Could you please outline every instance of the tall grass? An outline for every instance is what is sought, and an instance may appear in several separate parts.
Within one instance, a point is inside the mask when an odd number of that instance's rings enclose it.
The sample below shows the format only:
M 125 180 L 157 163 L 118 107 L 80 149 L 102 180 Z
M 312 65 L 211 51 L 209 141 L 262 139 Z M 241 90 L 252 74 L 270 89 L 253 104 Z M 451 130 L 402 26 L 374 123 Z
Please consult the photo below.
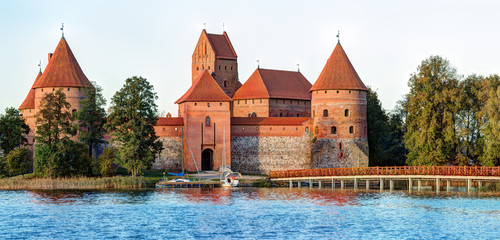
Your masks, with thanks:
M 26 190 L 49 189 L 126 189 L 133 189 L 150 187 L 151 183 L 147 181 L 144 177 L 118 176 L 113 177 L 107 177 L 97 178 L 83 177 L 61 178 L 54 179 L 46 178 L 10 178 L 0 179 L 0 189 L 7 190 Z

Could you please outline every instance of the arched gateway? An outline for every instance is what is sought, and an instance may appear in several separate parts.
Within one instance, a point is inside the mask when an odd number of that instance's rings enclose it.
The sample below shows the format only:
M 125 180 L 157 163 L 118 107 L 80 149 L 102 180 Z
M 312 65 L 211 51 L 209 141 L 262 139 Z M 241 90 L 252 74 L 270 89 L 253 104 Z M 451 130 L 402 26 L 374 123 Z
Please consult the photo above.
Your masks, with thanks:
M 213 170 L 214 163 L 213 158 L 213 150 L 206 148 L 208 149 L 203 150 L 202 155 L 202 161 L 201 166 L 202 164 L 202 170 Z

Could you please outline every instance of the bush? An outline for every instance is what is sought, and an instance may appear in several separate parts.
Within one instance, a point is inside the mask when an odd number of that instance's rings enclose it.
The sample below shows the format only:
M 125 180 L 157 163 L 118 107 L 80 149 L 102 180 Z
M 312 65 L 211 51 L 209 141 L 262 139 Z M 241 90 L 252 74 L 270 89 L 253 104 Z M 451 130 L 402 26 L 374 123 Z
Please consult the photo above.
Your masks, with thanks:
M 102 154 L 97 158 L 99 170 L 102 176 L 106 176 L 107 177 L 115 175 L 117 170 L 118 166 L 115 162 L 117 158 L 117 152 L 116 148 L 109 147 L 104 149 Z
M 51 148 L 46 145 L 37 145 L 35 161 L 35 172 L 40 174 L 45 177 L 56 178 L 62 177 L 79 176 L 89 175 L 91 171 L 91 163 L 88 154 L 88 149 L 86 145 L 75 141 L 63 141 L 62 143 L 57 145 L 55 148 Z
M 7 167 L 6 160 L 4 157 L 0 157 L 0 178 L 8 177 L 8 171 Z
M 13 150 L 5 157 L 9 173 L 13 176 L 18 175 L 23 175 L 27 173 L 31 173 L 33 169 L 33 161 L 32 154 L 30 150 L 26 148 L 18 148 Z

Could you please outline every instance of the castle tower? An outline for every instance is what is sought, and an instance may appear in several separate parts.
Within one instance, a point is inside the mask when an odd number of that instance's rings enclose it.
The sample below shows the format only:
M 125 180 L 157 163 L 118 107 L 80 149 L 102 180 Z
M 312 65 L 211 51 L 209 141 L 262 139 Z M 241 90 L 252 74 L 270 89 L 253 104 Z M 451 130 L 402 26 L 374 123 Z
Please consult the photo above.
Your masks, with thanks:
M 339 42 L 332 53 L 320 75 L 310 90 L 312 97 L 311 105 L 313 121 L 313 133 L 317 139 L 314 144 L 312 155 L 312 166 L 318 168 L 329 167 L 368 167 L 368 151 L 366 107 L 366 96 L 367 88 L 359 77 Z
M 238 72 L 237 55 L 226 32 L 221 35 L 215 34 L 210 34 L 203 30 L 197 44 L 192 56 L 192 81 L 193 85 L 197 78 L 203 71 L 207 70 L 215 80 L 219 86 L 229 97 L 232 97 L 241 85 L 238 79 Z
M 183 138 L 184 146 L 184 166 L 187 171 L 206 170 L 218 170 L 221 165 L 231 166 L 231 125 L 230 121 L 231 117 L 230 108 L 231 100 L 213 78 L 207 69 L 200 73 L 196 80 L 183 96 L 175 102 L 179 105 L 179 116 L 184 120 L 184 134 Z
M 33 116 L 38 112 L 43 98 L 45 94 L 57 91 L 61 88 L 66 96 L 66 100 L 70 103 L 72 112 L 81 110 L 80 101 L 84 98 L 82 88 L 88 87 L 92 87 L 92 86 L 80 67 L 69 46 L 65 38 L 62 37 L 57 46 L 53 54 L 49 53 L 49 59 L 48 64 L 40 78 L 37 79 L 32 87 L 34 97 L 31 97 L 35 100 L 30 100 L 34 107 Z M 34 128 L 36 133 L 36 127 Z

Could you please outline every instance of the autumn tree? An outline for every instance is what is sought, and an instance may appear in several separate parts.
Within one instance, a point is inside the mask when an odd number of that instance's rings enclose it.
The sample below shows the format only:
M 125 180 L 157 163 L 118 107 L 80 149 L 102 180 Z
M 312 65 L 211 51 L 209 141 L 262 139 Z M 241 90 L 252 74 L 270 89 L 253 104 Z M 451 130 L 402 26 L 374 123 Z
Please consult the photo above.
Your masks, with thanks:
M 483 130 L 485 141 L 485 149 L 484 154 L 481 158 L 481 164 L 485 166 L 496 166 L 500 165 L 500 85 L 495 89 L 491 89 L 489 93 L 489 99 L 486 104 L 485 109 L 487 121 Z
M 36 117 L 36 121 L 37 129 L 35 138 L 38 144 L 45 144 L 50 148 L 54 148 L 59 143 L 64 140 L 66 141 L 70 139 L 69 137 L 75 135 L 75 128 L 73 127 L 72 116 L 70 109 L 71 105 L 67 102 L 66 97 L 62 89 L 57 90 L 59 91 L 48 93 L 42 98 L 39 110 L 35 117 Z
M 88 146 L 88 153 L 91 158 L 93 151 L 97 151 L 98 145 L 105 143 L 104 137 L 105 131 L 104 127 L 106 114 L 104 108 L 106 101 L 102 94 L 102 88 L 93 82 L 91 87 L 83 88 L 83 92 L 84 98 L 80 102 L 81 106 L 81 110 L 77 113 L 76 117 L 78 121 L 79 129 L 80 130 L 78 136 L 80 141 Z
M 118 147 L 118 160 L 121 165 L 130 171 L 133 176 L 137 176 L 140 173 L 141 169 L 150 168 L 155 159 L 155 157 L 162 149 L 162 145 L 155 133 L 153 126 L 157 123 L 157 106 L 155 102 L 157 96 L 152 85 L 144 78 L 135 76 L 127 79 L 124 85 L 112 98 L 109 117 L 106 127 L 112 134 L 111 142 Z
M 432 56 L 422 62 L 417 72 L 412 74 L 409 80 L 410 91 L 407 95 L 403 105 L 404 109 L 407 114 L 406 121 L 405 145 L 408 150 L 407 161 L 408 165 L 438 165 L 453 164 L 455 159 L 457 146 L 457 139 L 455 129 L 457 106 L 457 102 L 459 93 L 458 84 L 458 76 L 455 70 L 446 59 L 439 56 Z
M 5 114 L 0 114 L 0 149 L 3 154 L 6 155 L 11 151 L 20 145 L 27 144 L 27 140 L 25 137 L 30 131 L 29 127 L 20 113 L 20 111 L 12 107 L 5 109 Z

